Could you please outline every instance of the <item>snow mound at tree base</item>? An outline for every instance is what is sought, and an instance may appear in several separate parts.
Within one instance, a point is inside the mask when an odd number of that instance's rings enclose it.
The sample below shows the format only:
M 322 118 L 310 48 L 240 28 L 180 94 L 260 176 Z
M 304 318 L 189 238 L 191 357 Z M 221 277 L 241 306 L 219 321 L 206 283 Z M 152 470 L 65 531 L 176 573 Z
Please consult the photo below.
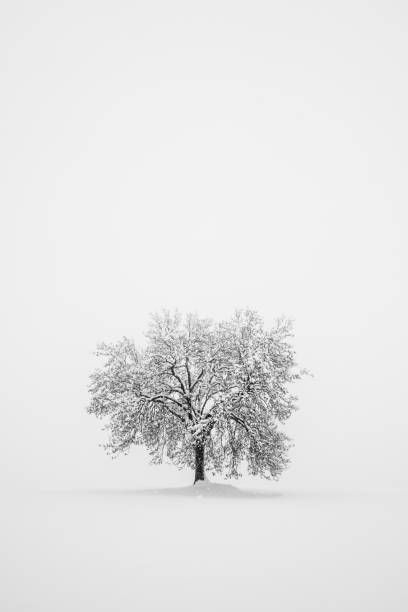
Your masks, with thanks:
M 167 489 L 167 493 L 171 492 L 175 495 L 188 496 L 197 497 L 195 496 L 212 497 L 236 497 L 247 496 L 249 492 L 240 490 L 240 489 L 229 484 L 214 483 L 206 479 L 203 481 L 198 481 L 194 484 L 186 487 L 175 488 L 171 490 Z

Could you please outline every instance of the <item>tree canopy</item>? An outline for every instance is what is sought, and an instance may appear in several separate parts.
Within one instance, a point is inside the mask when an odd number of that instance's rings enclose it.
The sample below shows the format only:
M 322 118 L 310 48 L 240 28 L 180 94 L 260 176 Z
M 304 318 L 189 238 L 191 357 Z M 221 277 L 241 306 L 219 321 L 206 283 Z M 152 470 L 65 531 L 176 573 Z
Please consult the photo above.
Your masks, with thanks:
M 288 387 L 304 373 L 297 366 L 292 342 L 292 324 L 288 319 L 279 318 L 271 330 L 266 330 L 260 316 L 254 310 L 236 311 L 230 320 L 219 322 L 189 314 L 164 312 L 152 316 L 145 347 L 138 349 L 132 340 L 125 338 L 115 344 L 100 344 L 96 353 L 104 359 L 104 364 L 92 374 L 90 387 L 91 399 L 88 412 L 106 419 L 110 436 L 105 448 L 112 454 L 128 451 L 132 445 L 144 444 L 151 454 L 153 463 L 160 463 L 166 457 L 178 466 L 195 468 L 195 481 L 205 479 L 204 469 L 230 477 L 239 477 L 245 464 L 250 474 L 276 479 L 288 464 L 289 439 L 277 426 L 287 420 L 296 408 L 297 399 Z

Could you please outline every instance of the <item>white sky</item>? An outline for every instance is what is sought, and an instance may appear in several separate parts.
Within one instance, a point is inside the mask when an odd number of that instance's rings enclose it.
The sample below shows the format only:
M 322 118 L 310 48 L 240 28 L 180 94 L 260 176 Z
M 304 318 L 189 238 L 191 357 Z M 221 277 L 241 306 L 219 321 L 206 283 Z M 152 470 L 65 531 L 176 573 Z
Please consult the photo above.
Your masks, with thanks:
M 86 413 L 88 376 L 95 365 L 92 353 L 97 343 L 129 335 L 140 341 L 150 312 L 164 307 L 194 310 L 206 316 L 227 317 L 238 307 L 255 307 L 269 323 L 282 312 L 294 318 L 299 360 L 316 375 L 299 385 L 300 409 L 289 428 L 295 439 L 292 468 L 281 481 L 296 487 L 370 486 L 397 487 L 406 482 L 408 420 L 406 382 L 407 307 L 406 262 L 408 127 L 408 10 L 405 2 L 226 2 L 35 1 L 4 1 L 1 8 L 1 185 L 4 330 L 2 334 L 2 480 L 39 486 L 108 486 L 154 482 L 162 472 L 137 454 L 112 463 L 97 446 L 104 438 L 98 422 Z M 192 477 L 169 470 L 169 479 Z

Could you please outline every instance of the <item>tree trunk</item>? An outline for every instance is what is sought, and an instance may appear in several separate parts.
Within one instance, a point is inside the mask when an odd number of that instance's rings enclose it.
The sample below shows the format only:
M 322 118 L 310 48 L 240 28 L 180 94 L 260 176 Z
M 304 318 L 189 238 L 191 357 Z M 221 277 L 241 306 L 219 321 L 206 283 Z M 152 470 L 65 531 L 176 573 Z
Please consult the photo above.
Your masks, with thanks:
M 195 448 L 195 476 L 194 485 L 199 481 L 204 481 L 205 477 L 204 466 L 204 444 L 198 443 Z

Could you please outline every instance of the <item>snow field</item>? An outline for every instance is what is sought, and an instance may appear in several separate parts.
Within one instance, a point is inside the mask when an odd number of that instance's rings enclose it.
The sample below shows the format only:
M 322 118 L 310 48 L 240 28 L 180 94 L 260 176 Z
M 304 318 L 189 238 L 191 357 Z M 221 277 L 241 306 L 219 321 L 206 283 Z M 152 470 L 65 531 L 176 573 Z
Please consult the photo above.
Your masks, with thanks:
M 408 609 L 408 596 L 404 573 L 408 562 L 406 518 L 408 497 L 401 493 L 314 493 L 286 491 L 272 484 L 273 493 L 256 495 L 246 490 L 204 485 L 200 488 L 166 489 L 149 491 L 113 490 L 62 492 L 8 496 L 3 504 L 1 572 L 3 579 L 0 601 L 1 612 L 110 612 L 178 610 L 215 611 L 278 610 L 282 612 L 315 611 L 332 612 L 402 612 Z

